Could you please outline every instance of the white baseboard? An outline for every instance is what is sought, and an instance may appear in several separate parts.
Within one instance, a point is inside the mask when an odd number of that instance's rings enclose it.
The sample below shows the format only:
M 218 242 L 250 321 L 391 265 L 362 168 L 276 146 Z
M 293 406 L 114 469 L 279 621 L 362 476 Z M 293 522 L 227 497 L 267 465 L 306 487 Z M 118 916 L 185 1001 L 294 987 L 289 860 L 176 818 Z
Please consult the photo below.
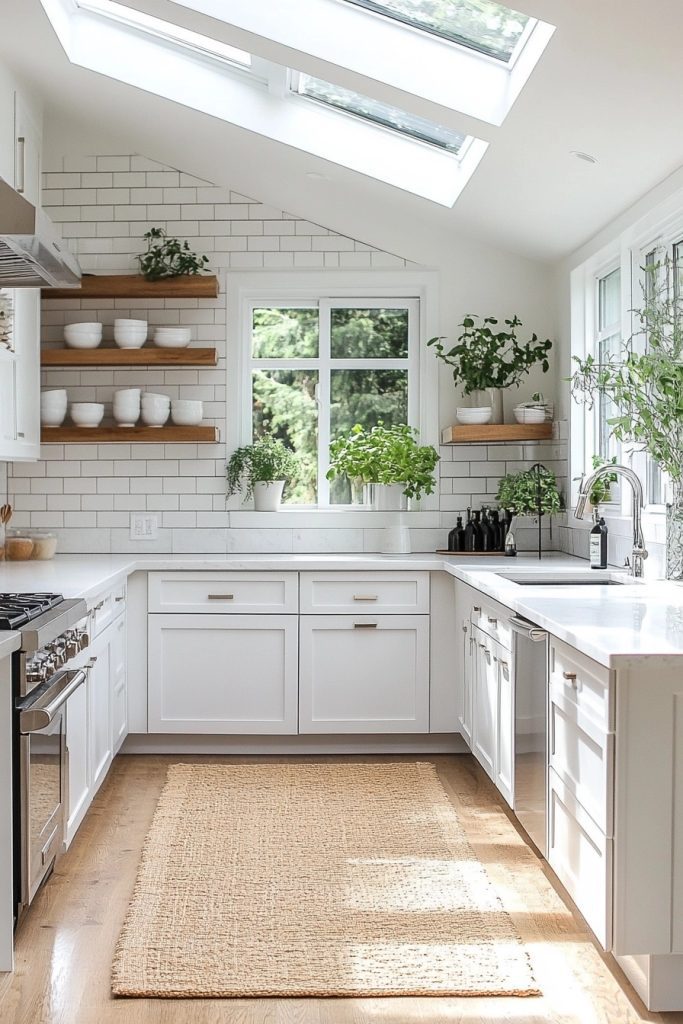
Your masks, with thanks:
M 274 737 L 153 734 L 134 734 L 128 736 L 120 750 L 120 754 L 184 754 L 267 755 L 406 754 L 453 754 L 470 752 L 460 734 L 440 734 L 421 736 L 394 735 L 382 736 L 286 736 Z

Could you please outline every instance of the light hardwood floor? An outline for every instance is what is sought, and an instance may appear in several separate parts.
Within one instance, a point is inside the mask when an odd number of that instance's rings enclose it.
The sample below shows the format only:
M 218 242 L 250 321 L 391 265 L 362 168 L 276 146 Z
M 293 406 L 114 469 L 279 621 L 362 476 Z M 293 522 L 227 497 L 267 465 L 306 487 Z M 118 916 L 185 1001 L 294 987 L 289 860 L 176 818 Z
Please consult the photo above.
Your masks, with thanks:
M 528 847 L 504 810 L 497 793 L 469 755 L 429 758 L 434 764 L 474 846 L 529 949 L 543 998 L 419 998 L 348 1000 L 113 1000 L 109 991 L 109 973 L 113 949 L 132 890 L 141 848 L 170 762 L 231 759 L 189 757 L 125 756 L 117 758 L 72 846 L 26 916 L 17 936 L 17 961 L 15 974 L 0 976 L 0 1024 L 474 1024 L 514 1022 L 529 1024 L 633 1024 L 642 1020 L 683 1024 L 683 1014 L 647 1014 L 610 958 L 600 955 L 582 922 L 561 900 L 539 858 Z M 363 757 L 356 760 L 407 760 Z

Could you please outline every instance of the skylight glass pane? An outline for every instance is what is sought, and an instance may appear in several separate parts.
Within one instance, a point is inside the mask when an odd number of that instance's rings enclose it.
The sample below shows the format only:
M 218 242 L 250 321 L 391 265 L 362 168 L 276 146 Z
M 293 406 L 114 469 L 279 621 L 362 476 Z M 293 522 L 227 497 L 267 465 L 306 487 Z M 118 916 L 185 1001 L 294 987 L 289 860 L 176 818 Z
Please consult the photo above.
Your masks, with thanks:
M 244 51 L 177 25 L 145 14 L 111 0 L 77 0 L 77 6 L 83 10 L 109 19 L 203 56 L 247 67 L 251 66 L 251 55 Z
M 303 95 L 427 143 L 457 155 L 465 141 L 466 136 L 450 128 L 339 86 L 314 77 L 300 74 L 298 84 L 298 92 Z
M 516 48 L 532 19 L 493 0 L 347 0 L 371 11 L 393 18 L 411 26 L 437 35 L 506 62 L 510 61 Z

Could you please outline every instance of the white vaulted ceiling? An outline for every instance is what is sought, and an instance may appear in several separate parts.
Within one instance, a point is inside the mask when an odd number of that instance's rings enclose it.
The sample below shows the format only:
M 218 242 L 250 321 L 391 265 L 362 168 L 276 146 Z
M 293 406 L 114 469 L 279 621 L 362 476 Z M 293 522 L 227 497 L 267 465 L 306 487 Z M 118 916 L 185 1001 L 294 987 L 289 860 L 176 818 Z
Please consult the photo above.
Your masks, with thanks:
M 69 62 L 38 0 L 4 0 L 0 56 L 43 94 L 48 145 L 56 152 L 139 152 L 370 243 L 422 263 L 441 263 L 456 240 L 471 239 L 540 260 L 554 261 L 574 249 L 644 193 L 683 164 L 678 43 L 683 25 L 683 8 L 678 0 L 660 0 L 645 13 L 641 0 L 533 0 L 512 5 L 556 27 L 541 58 L 505 117 L 486 116 L 472 93 L 467 114 L 436 102 L 426 83 L 417 94 L 392 84 L 391 61 L 379 62 L 375 80 L 359 59 L 351 69 L 332 62 L 329 50 L 314 46 L 306 34 L 269 33 L 247 17 L 250 6 L 235 0 L 235 27 L 168 0 L 123 0 L 132 7 L 241 48 L 284 67 L 293 67 L 444 124 L 490 144 L 452 209 L 361 172 L 361 160 L 346 160 L 349 167 L 267 136 L 225 120 Z M 301 16 L 312 0 L 292 6 L 292 17 Z M 592 153 L 595 165 L 575 158 L 572 151 Z M 411 69 L 415 90 L 421 76 Z M 125 63 L 126 52 L 114 55 Z M 361 138 L 347 145 L 363 146 Z M 270 0 L 256 6 L 267 10 Z

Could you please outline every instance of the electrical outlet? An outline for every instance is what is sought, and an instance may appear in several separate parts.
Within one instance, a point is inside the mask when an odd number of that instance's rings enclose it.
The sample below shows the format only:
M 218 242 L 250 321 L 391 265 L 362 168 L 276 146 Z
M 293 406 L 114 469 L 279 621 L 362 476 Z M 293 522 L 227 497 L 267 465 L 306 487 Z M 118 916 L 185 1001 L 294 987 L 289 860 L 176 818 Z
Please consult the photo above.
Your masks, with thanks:
M 157 539 L 158 533 L 158 516 L 155 514 L 132 512 L 130 520 L 130 540 L 149 541 Z

